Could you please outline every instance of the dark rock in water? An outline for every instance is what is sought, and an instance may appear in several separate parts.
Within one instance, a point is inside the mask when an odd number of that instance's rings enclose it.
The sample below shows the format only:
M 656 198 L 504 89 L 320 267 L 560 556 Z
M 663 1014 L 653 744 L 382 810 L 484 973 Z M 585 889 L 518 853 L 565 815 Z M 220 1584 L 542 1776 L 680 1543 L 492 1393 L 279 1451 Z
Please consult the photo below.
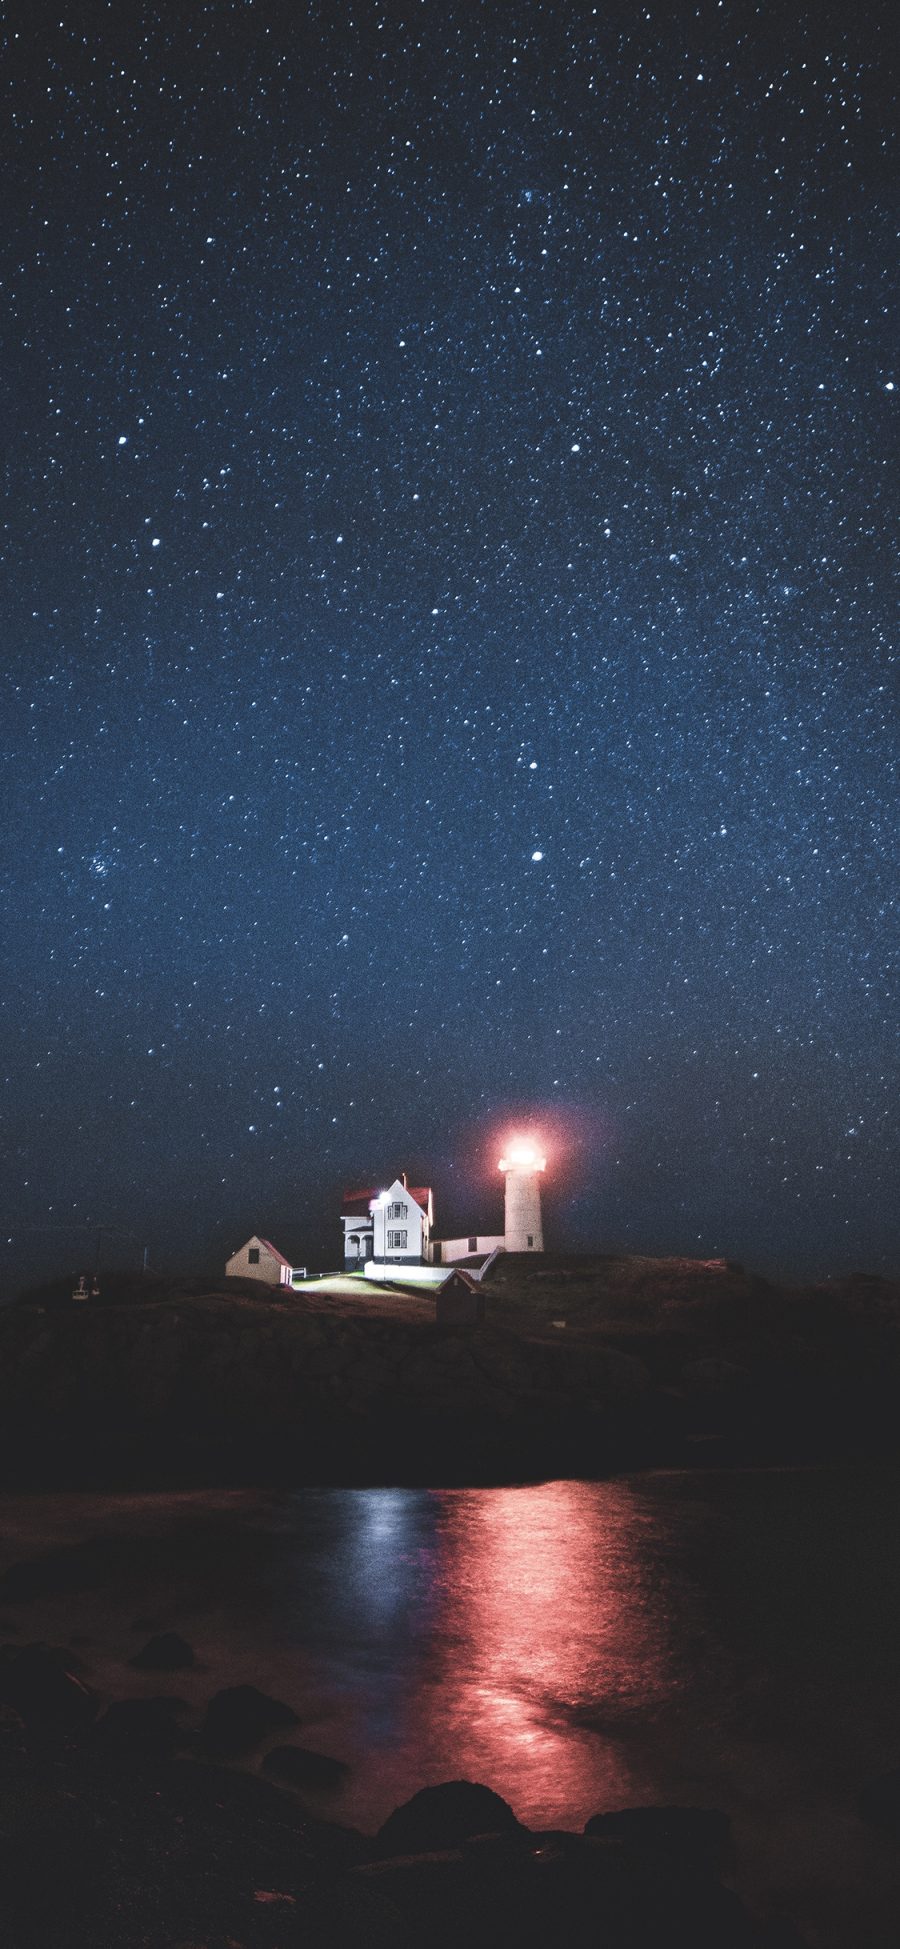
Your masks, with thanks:
M 858 1798 L 858 1809 L 861 1819 L 900 1840 L 900 1768 L 895 1768 L 877 1777 L 862 1790 Z
M 267 1696 L 251 1685 L 243 1685 L 224 1690 L 213 1697 L 209 1703 L 203 1729 L 203 1742 L 208 1750 L 222 1757 L 234 1756 L 252 1750 L 272 1731 L 299 1724 L 298 1715 L 287 1704 Z
M 628 1808 L 594 1816 L 585 1824 L 584 1835 L 620 1841 L 631 1847 L 665 1853 L 704 1872 L 721 1874 L 728 1858 L 731 1825 L 729 1817 L 721 1811 L 678 1806 Z
M 376 1837 L 380 1855 L 410 1855 L 456 1847 L 476 1835 L 489 1834 L 520 1833 L 524 1831 L 508 1803 L 492 1790 L 480 1784 L 454 1780 L 421 1790 L 389 1816 Z
M 0 1702 L 12 1706 L 27 1725 L 39 1726 L 49 1730 L 74 1730 L 88 1725 L 97 1717 L 98 1701 L 70 1668 L 74 1660 L 61 1648 L 39 1643 L 20 1646 L 0 1645 Z
M 349 1769 L 345 1762 L 299 1746 L 274 1747 L 263 1759 L 262 1771 L 292 1786 L 335 1790 L 341 1785 Z
M 173 1753 L 190 1743 L 191 1736 L 180 1723 L 190 1709 L 185 1701 L 177 1697 L 161 1696 L 148 1698 L 126 1699 L 112 1703 L 97 1724 L 98 1734 L 119 1749 L 152 1754 Z
M 194 1655 L 192 1647 L 176 1633 L 166 1632 L 152 1636 L 141 1650 L 130 1659 L 133 1668 L 164 1671 L 188 1668 L 194 1665 Z

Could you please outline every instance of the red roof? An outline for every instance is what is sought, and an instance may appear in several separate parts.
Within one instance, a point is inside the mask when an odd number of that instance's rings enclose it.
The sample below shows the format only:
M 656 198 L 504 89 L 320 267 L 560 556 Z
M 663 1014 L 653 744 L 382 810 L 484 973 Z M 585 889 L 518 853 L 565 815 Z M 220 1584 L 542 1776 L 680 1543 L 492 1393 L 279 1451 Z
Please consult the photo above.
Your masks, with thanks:
M 370 1203 L 382 1194 L 386 1187 L 382 1187 L 348 1190 L 344 1190 L 342 1204 L 342 1216 L 361 1216 L 367 1213 Z M 416 1188 L 405 1186 L 407 1193 L 423 1210 L 427 1210 L 431 1192 L 431 1187 L 420 1187 Z

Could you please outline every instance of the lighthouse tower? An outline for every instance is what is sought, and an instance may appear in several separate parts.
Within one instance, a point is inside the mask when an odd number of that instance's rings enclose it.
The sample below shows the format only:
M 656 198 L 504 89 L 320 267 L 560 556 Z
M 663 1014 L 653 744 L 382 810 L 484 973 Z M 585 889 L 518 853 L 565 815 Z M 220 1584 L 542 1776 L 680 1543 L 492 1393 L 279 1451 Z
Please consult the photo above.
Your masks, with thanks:
M 504 1249 L 508 1252 L 543 1251 L 543 1243 L 540 1194 L 540 1173 L 545 1170 L 546 1160 L 536 1145 L 529 1139 L 515 1139 L 510 1144 L 506 1155 L 500 1159 L 499 1168 L 505 1175 L 505 1216 Z

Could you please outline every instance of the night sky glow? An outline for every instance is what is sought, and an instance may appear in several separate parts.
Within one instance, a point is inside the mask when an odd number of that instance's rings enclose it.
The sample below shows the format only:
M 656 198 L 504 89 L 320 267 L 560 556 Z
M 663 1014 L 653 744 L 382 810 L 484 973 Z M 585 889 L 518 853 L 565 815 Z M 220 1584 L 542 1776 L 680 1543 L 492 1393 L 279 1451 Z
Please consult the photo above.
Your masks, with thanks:
M 897 1268 L 895 1013 L 889 990 L 896 850 L 897 181 L 890 7 L 704 0 L 700 6 L 393 0 L 50 9 L 37 0 L 5 35 L 2 308 L 7 471 L 2 567 L 6 958 L 3 1047 L 5 1289 L 87 1256 L 78 1225 L 115 1224 L 162 1262 L 218 1263 L 254 1229 L 338 1261 L 340 1186 L 409 1172 L 435 1187 L 437 1235 L 498 1226 L 503 1203 L 496 1148 L 519 1118 L 548 1145 L 544 1208 L 548 1245 L 725 1253 L 766 1271 Z

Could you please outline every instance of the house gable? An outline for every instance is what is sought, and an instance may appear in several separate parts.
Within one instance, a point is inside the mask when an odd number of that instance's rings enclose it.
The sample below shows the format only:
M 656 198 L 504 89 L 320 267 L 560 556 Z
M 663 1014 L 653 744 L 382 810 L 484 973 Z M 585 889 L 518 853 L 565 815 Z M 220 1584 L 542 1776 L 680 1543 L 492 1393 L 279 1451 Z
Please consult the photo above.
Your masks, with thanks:
M 374 1235 L 373 1259 L 377 1262 L 421 1261 L 428 1256 L 430 1238 L 431 1204 L 430 1192 L 427 1188 L 411 1189 L 402 1178 L 396 1178 L 388 1188 L 380 1193 L 375 1202 L 372 1215 Z
M 292 1263 L 269 1241 L 259 1235 L 253 1235 L 226 1262 L 225 1272 L 227 1277 L 256 1279 L 272 1285 L 291 1285 Z
M 435 1318 L 438 1325 L 476 1325 L 483 1322 L 485 1315 L 485 1297 L 478 1279 L 464 1271 L 456 1269 L 449 1273 L 436 1290 L 435 1297 Z

